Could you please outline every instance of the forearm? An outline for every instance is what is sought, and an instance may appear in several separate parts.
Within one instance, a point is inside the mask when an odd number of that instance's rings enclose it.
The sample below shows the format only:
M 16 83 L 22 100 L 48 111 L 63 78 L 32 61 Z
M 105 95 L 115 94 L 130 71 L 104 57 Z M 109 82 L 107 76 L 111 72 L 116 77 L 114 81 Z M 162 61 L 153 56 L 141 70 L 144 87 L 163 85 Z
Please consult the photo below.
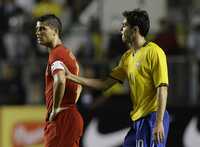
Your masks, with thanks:
M 54 82 L 53 87 L 53 109 L 59 108 L 63 97 L 64 96 L 65 88 L 65 82 L 61 81 L 59 82 Z
M 80 77 L 72 74 L 68 76 L 67 75 L 67 79 L 68 79 L 74 82 L 82 85 L 85 86 L 96 89 L 97 90 L 101 90 L 105 89 L 105 85 L 106 86 L 103 80 L 98 79 L 94 79 L 90 78 Z
M 167 99 L 167 87 L 165 86 L 161 87 L 159 87 L 157 91 L 158 105 L 157 115 L 156 122 L 159 123 L 163 121 L 164 114 L 166 109 Z

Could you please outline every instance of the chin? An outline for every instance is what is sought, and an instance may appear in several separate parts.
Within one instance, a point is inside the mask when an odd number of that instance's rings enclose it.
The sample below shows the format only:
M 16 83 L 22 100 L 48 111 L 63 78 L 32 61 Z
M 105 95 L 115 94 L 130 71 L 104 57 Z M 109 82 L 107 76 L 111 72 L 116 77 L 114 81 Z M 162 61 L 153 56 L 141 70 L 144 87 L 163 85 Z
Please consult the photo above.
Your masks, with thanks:
M 124 43 L 124 36 L 122 34 L 121 38 Z
M 123 36 L 122 38 L 122 42 L 125 43 L 126 43 L 126 40 Z
M 37 41 L 39 45 L 44 45 L 45 47 L 45 43 L 41 41 Z

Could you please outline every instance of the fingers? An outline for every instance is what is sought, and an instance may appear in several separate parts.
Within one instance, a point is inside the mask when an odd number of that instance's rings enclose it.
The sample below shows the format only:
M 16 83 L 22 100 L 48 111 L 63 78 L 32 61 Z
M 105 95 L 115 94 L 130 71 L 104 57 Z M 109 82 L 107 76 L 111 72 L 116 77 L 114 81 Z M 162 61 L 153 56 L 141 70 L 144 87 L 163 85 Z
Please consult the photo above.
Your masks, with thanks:
M 55 118 L 56 114 L 55 113 L 51 113 L 49 119 L 49 121 L 53 121 Z
M 57 109 L 51 112 L 49 119 L 49 121 L 53 121 L 58 113 L 62 112 L 60 111 L 67 109 L 65 108 L 57 108 Z
M 53 121 L 55 119 L 56 113 L 51 113 L 49 119 L 49 121 Z
M 70 71 L 69 70 L 66 66 L 66 65 L 62 63 L 63 66 L 65 71 L 66 75 L 69 74 Z
M 50 122 L 53 121 L 54 117 L 51 115 L 50 114 L 49 120 Z
M 164 141 L 164 135 L 163 131 L 160 135 L 160 143 L 163 143 Z
M 162 132 L 155 132 L 154 135 L 154 140 L 156 144 L 162 143 L 164 140 L 164 133 Z

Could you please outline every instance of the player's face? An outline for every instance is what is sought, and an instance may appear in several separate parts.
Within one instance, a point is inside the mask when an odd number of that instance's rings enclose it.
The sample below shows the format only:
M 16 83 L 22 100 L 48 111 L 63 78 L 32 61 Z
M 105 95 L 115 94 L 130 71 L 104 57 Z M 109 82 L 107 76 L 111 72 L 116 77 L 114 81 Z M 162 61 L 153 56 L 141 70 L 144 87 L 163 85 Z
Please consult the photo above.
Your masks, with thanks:
M 55 30 L 51 27 L 46 24 L 44 23 L 46 22 L 42 22 L 38 21 L 36 25 L 36 32 L 37 42 L 42 45 L 49 46 L 50 43 L 51 45 L 54 39 L 55 34 Z
M 129 24 L 128 23 L 126 18 L 125 18 L 122 23 L 121 31 L 122 39 L 123 42 L 128 43 L 133 40 L 131 40 L 132 35 L 132 31 Z

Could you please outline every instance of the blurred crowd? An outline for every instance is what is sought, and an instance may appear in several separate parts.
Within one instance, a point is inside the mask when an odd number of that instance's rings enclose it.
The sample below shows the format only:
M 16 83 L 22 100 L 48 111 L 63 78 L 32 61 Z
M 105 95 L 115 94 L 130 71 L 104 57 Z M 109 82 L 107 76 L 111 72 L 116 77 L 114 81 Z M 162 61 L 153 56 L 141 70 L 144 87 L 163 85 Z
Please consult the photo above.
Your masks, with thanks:
M 27 1 L 19 0 L 0 0 L 0 17 L 1 21 L 0 26 L 0 65 L 1 69 L 0 74 L 0 105 L 33 104 L 43 104 L 44 71 L 45 71 L 48 54 L 45 48 L 37 45 L 34 34 L 34 18 L 47 13 L 53 13 L 60 17 L 63 23 L 63 38 L 67 38 L 74 24 L 79 24 L 79 16 L 82 12 L 92 0 L 31 0 Z M 181 7 L 177 10 L 175 4 L 173 8 L 169 2 L 168 4 L 169 10 L 168 15 L 159 21 L 160 29 L 156 32 L 150 32 L 148 38 L 161 46 L 168 56 L 191 56 L 199 63 L 200 55 L 200 10 L 196 9 L 191 12 L 185 11 L 189 8 Z M 79 61 L 81 68 L 81 74 L 85 76 L 103 78 L 108 74 L 110 69 L 117 64 L 117 61 L 120 57 L 127 47 L 122 43 L 120 33 L 115 31 L 106 32 L 106 41 L 105 38 L 105 32 L 102 32 L 100 19 L 96 17 L 91 17 L 90 21 L 87 27 L 87 32 L 83 42 L 79 46 L 74 53 Z M 82 103 L 89 106 L 93 101 L 93 97 L 98 97 L 98 92 L 93 92 L 88 89 L 84 89 L 82 96 Z M 121 93 L 126 92 L 126 89 L 122 90 L 118 90 L 122 88 L 118 85 L 104 95 L 108 98 L 110 93 Z

